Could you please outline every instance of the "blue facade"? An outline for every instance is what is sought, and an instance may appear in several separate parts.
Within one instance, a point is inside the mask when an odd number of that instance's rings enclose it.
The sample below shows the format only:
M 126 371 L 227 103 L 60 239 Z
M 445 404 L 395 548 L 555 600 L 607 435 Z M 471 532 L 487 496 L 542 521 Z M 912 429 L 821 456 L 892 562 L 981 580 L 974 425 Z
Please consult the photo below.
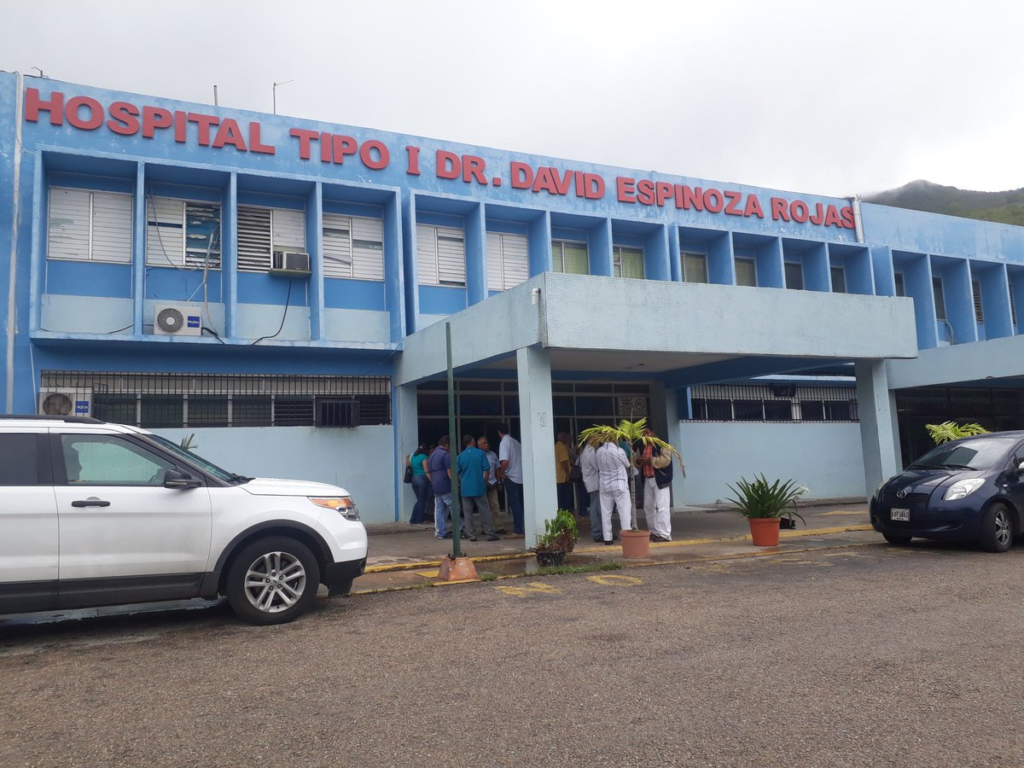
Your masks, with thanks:
M 11 74 L 0 74 L 0 272 L 6 282 L 0 296 L 5 326 L 0 345 L 5 371 L 0 387 L 4 411 L 35 412 L 46 371 L 392 377 L 410 336 L 445 317 L 490 300 L 514 283 L 585 260 L 586 274 L 611 277 L 635 271 L 649 281 L 695 281 L 731 287 L 753 279 L 758 289 L 798 287 L 811 292 L 911 298 L 919 350 L 1016 337 L 1022 329 L 1017 307 L 1024 308 L 1024 229 L 884 207 L 847 199 L 802 194 L 555 159 L 374 130 L 187 103 Z M 179 302 L 202 312 L 202 335 L 156 334 L 156 309 Z M 193 213 L 211 210 L 220 218 L 216 237 L 208 236 L 205 258 L 189 251 Z M 751 357 L 721 363 L 721 380 L 776 372 Z M 309 275 L 273 272 L 276 251 L 309 254 Z M 672 389 L 694 383 L 681 369 L 647 377 Z M 514 246 L 516 262 L 499 278 L 491 250 Z M 560 369 L 554 378 L 586 378 L 588 371 Z M 328 259 L 340 236 L 349 251 Z M 606 378 L 626 375 L 612 364 L 601 374 Z M 461 265 L 451 263 L 452 247 L 465 253 Z M 423 249 L 426 236 L 435 238 L 432 255 Z M 734 301 L 744 303 L 748 294 L 737 288 Z M 396 493 L 388 476 L 381 493 Z M 173 239 L 171 255 L 160 238 Z M 981 370 L 964 379 L 985 379 Z

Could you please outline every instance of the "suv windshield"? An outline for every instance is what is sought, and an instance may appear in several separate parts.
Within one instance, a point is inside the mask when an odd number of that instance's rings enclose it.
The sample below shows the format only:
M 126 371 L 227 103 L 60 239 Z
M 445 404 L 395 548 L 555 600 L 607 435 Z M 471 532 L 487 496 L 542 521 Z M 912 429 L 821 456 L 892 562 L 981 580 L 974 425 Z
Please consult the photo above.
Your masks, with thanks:
M 201 468 L 210 474 L 226 482 L 244 482 L 251 479 L 225 470 L 203 459 L 196 454 L 182 448 L 177 444 L 159 435 L 150 433 L 146 435 L 147 438 L 157 443 L 163 448 L 178 457 Z
M 907 469 L 969 469 L 980 470 L 990 468 L 1005 461 L 1007 454 L 1017 442 L 1017 438 L 987 438 L 944 444 L 936 447 L 910 465 Z

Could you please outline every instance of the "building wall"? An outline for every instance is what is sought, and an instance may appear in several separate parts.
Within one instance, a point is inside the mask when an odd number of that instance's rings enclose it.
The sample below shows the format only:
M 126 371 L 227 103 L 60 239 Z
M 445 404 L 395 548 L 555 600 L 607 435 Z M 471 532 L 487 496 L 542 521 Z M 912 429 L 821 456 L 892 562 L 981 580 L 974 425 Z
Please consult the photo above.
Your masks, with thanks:
M 308 427 L 160 429 L 152 431 L 177 442 L 194 432 L 196 454 L 229 471 L 251 476 L 306 480 L 338 485 L 349 491 L 359 507 L 365 523 L 394 522 L 394 494 L 395 474 L 390 457 L 394 454 L 392 426 L 363 426 L 356 429 L 320 429 Z
M 744 477 L 749 480 L 756 474 L 763 474 L 769 479 L 793 480 L 810 489 L 808 498 L 863 497 L 865 476 L 861 448 L 860 425 L 855 423 L 795 424 L 767 423 L 696 423 L 684 421 L 679 424 L 679 448 L 687 470 L 683 498 L 674 500 L 676 504 L 700 504 L 712 502 L 732 495 L 726 485 Z

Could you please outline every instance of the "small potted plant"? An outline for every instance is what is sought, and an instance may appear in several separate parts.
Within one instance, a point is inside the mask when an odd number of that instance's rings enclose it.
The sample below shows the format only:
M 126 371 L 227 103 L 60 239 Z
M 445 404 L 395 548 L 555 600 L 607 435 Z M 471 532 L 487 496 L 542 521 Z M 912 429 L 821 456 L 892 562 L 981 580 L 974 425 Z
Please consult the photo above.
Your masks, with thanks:
M 794 516 L 805 522 L 795 509 L 795 500 L 806 492 L 806 488 L 800 487 L 793 480 L 769 482 L 762 473 L 751 481 L 741 478 L 735 486 L 727 485 L 737 498 L 727 499 L 736 505 L 736 511 L 748 519 L 754 546 L 778 546 L 780 523 L 783 518 L 792 521 Z
M 535 552 L 539 566 L 555 566 L 563 564 L 566 554 L 573 550 L 578 532 L 576 520 L 571 512 L 565 509 L 559 509 L 554 519 L 545 521 L 545 535 L 539 536 Z

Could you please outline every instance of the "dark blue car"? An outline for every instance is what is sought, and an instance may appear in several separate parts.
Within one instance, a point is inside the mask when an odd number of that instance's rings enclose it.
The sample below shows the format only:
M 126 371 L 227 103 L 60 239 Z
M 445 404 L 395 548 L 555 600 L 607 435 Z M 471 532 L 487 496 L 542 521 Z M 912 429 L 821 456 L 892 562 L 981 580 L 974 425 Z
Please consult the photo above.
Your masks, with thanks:
M 871 525 L 893 545 L 906 545 L 914 537 L 936 540 L 973 541 L 987 551 L 1004 552 L 1009 549 L 1015 536 L 1024 532 L 1024 431 L 994 433 L 961 439 L 937 446 L 913 463 L 902 473 L 880 484 L 870 502 Z

